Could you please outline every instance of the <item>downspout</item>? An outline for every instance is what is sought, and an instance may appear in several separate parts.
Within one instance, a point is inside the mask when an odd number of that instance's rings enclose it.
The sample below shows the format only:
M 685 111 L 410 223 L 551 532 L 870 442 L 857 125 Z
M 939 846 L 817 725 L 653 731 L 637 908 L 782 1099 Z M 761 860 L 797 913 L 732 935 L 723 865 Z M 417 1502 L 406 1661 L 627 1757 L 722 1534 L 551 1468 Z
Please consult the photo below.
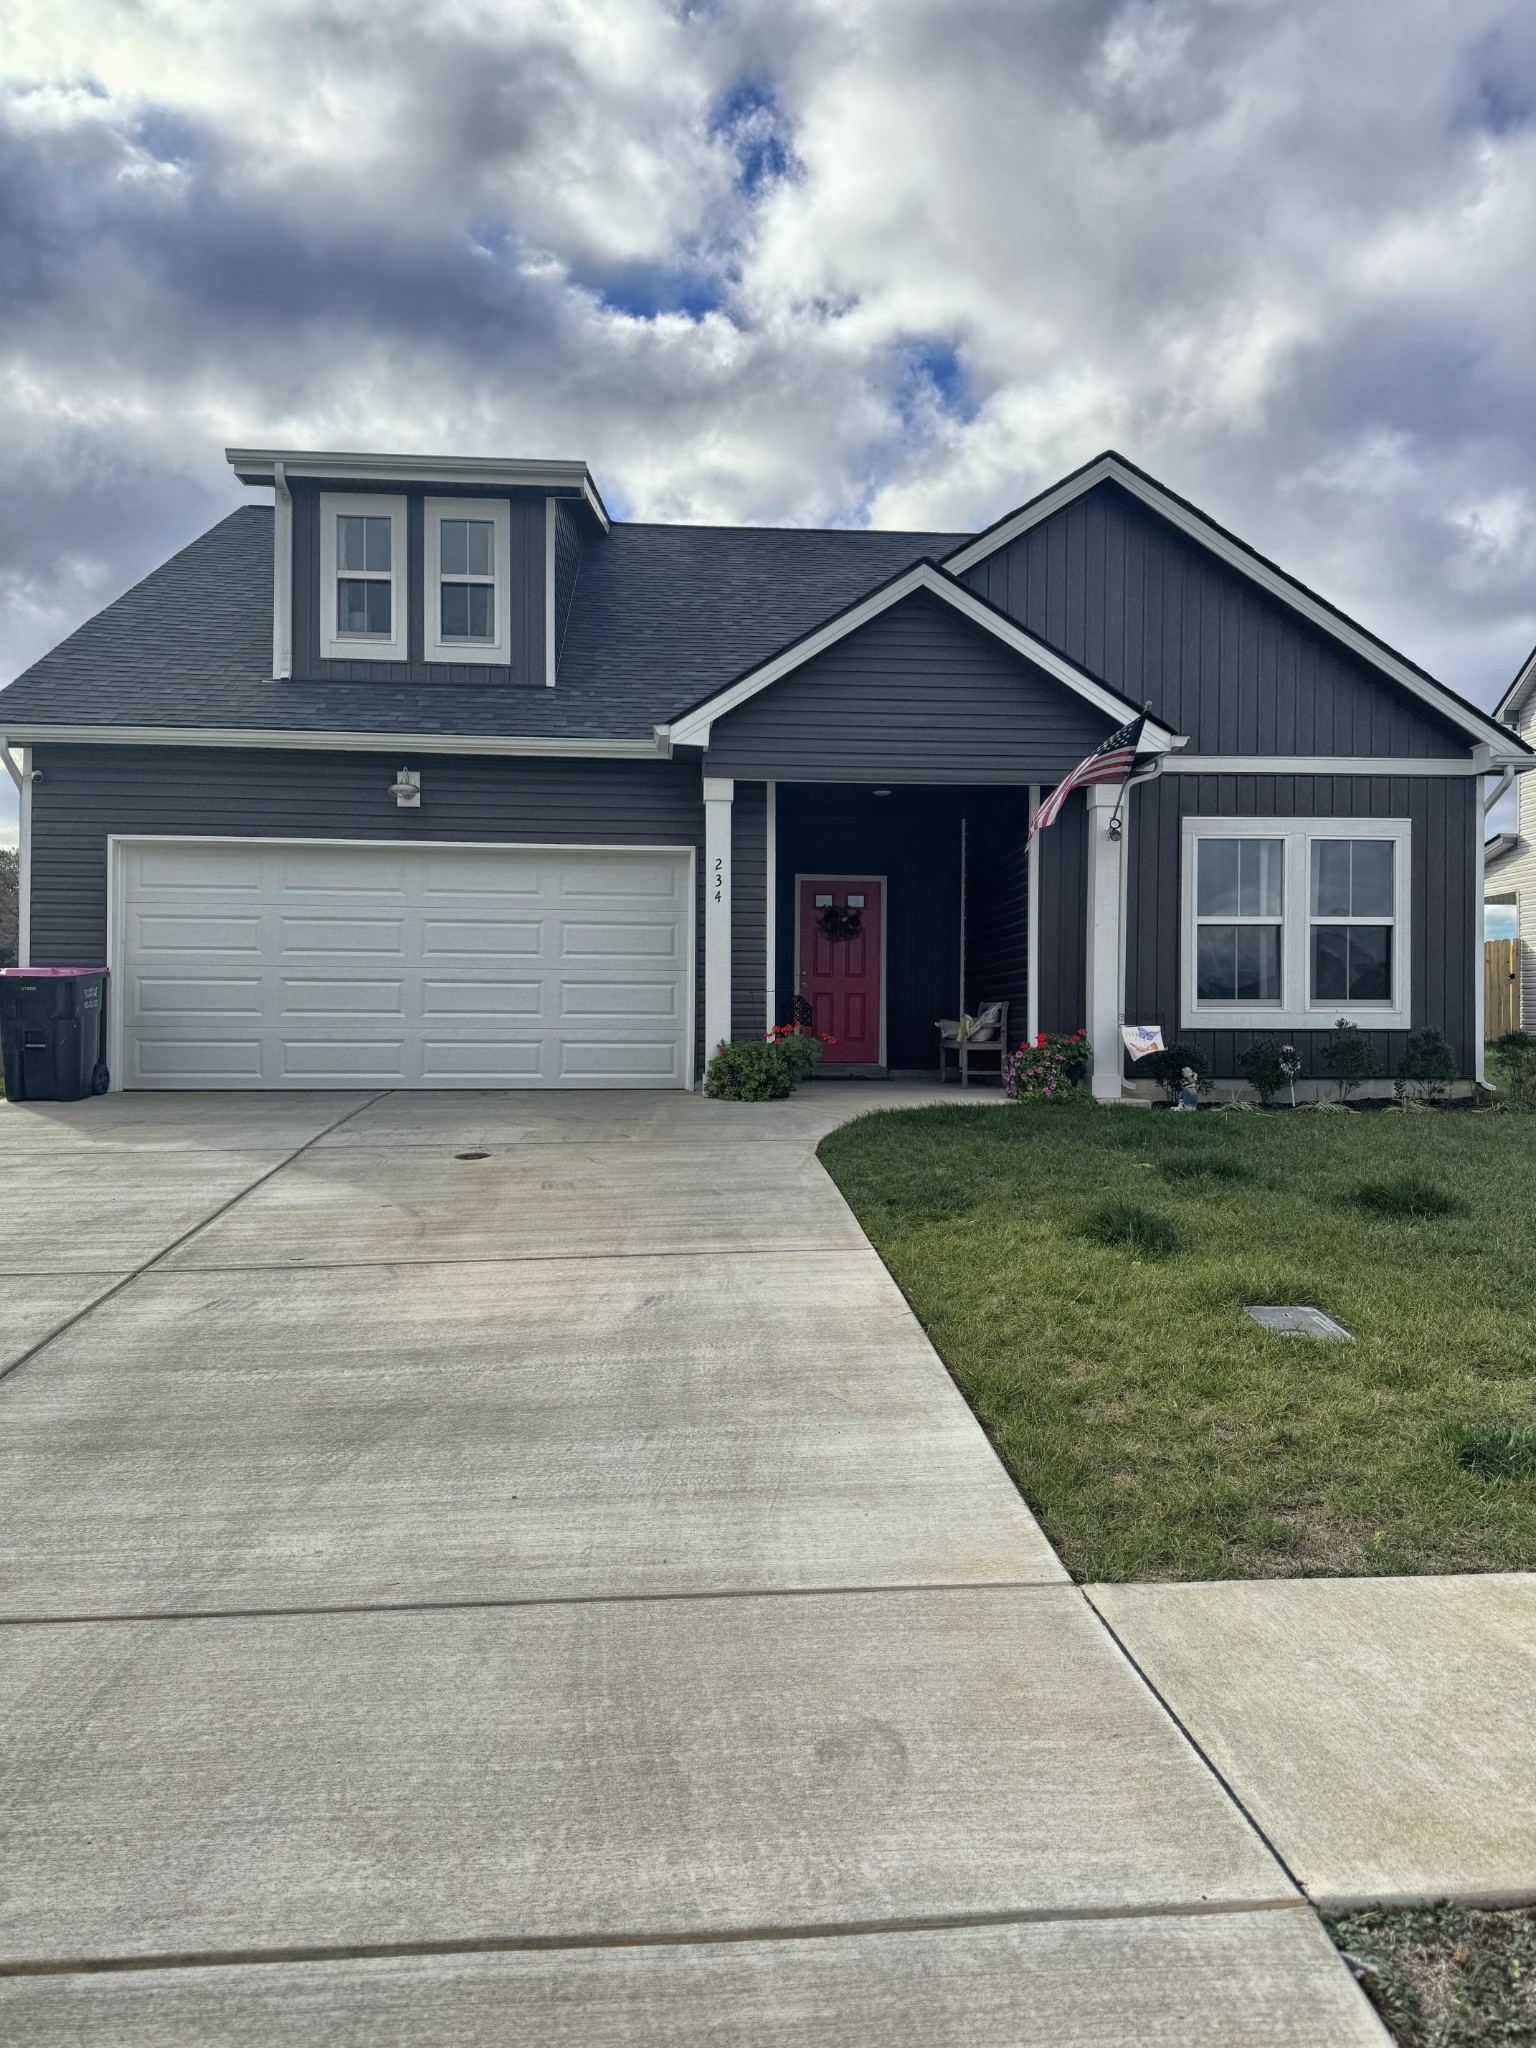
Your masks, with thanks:
M 274 503 L 273 668 L 274 680 L 290 680 L 292 672 L 292 500 L 282 460 L 273 462 Z

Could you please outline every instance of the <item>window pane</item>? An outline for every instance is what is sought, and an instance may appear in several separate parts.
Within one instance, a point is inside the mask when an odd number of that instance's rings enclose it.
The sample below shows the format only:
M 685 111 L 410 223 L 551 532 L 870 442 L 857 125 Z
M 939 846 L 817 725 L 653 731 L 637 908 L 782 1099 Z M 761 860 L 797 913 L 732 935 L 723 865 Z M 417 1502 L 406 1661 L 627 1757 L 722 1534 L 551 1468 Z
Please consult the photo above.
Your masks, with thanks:
M 339 578 L 337 589 L 337 630 L 339 634 L 389 637 L 391 632 L 391 587 L 388 582 L 345 578 Z
M 1201 838 L 1198 843 L 1197 894 L 1197 913 L 1201 916 L 1230 916 L 1238 913 L 1238 871 L 1239 841 Z
M 1201 1001 L 1235 1001 L 1237 987 L 1236 926 L 1201 925 L 1197 932 L 1197 999 Z
M 1283 841 L 1274 840 L 1244 840 L 1237 843 L 1239 849 L 1237 914 L 1244 916 L 1282 916 Z
M 358 515 L 337 515 L 337 569 L 342 572 L 389 574 L 391 570 L 390 521 L 388 516 Z
M 1316 916 L 1347 917 L 1351 914 L 1351 842 L 1339 840 L 1317 840 L 1312 844 L 1312 912 Z
M 365 569 L 365 521 L 361 516 L 337 515 L 337 568 L 342 571 L 361 571 Z
M 370 572 L 388 574 L 391 569 L 391 519 L 387 516 L 370 516 L 362 521 L 365 531 L 365 561 L 363 565 Z
M 441 588 L 441 635 L 442 639 L 457 638 L 489 641 L 494 638 L 494 592 L 490 584 L 471 585 L 444 583 Z
M 1321 1002 L 1385 1002 L 1391 1000 L 1393 931 L 1390 926 L 1317 926 L 1313 928 L 1313 1000 Z
M 1204 925 L 1198 928 L 1197 951 L 1197 1000 L 1277 1005 L 1281 999 L 1281 931 L 1279 926 Z
M 1351 915 L 1358 917 L 1391 917 L 1393 913 L 1393 843 L 1387 840 L 1362 840 L 1352 842 L 1351 871 Z
M 440 524 L 440 566 L 444 575 L 492 576 L 494 564 L 494 526 L 489 520 L 444 519 Z

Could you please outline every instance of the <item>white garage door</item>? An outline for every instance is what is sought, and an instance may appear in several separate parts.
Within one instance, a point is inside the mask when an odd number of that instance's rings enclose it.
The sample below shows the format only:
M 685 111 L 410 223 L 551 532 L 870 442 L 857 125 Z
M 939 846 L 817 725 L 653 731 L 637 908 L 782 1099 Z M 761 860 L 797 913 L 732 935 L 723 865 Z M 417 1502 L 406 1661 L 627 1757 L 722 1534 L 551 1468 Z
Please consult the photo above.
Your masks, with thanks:
M 688 1080 L 691 903 L 687 853 L 620 849 L 434 848 L 200 841 L 123 843 L 117 873 L 117 1067 L 125 1087 L 677 1087 Z

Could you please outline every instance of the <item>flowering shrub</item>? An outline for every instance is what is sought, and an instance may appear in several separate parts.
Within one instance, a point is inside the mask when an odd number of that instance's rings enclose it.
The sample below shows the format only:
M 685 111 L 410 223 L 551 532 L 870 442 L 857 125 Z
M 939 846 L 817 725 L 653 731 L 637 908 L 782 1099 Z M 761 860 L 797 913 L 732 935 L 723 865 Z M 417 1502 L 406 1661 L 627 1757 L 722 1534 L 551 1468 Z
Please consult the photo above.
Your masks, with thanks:
M 835 1038 L 792 1024 L 775 1026 L 765 1034 L 767 1042 L 778 1049 L 788 1062 L 796 1084 L 805 1081 L 822 1056 L 822 1047 L 836 1044 Z
M 1002 1067 L 1005 1091 L 1010 1100 L 1059 1100 L 1071 1095 L 1076 1084 L 1075 1071 L 1086 1067 L 1091 1051 L 1084 1031 L 1071 1034 L 1039 1033 L 1032 1044 L 1027 1044 L 1005 1057 Z

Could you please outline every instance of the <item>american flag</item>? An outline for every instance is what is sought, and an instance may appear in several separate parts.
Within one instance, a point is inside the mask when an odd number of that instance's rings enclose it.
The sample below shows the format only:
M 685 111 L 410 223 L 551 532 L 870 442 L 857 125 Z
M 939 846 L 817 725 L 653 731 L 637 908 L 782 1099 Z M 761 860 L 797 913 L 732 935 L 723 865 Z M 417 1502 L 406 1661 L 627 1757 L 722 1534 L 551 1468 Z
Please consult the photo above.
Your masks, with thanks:
M 1144 713 L 1108 736 L 1093 752 L 1077 765 L 1041 803 L 1031 827 L 1030 836 L 1053 824 L 1071 791 L 1091 784 L 1125 782 L 1133 773 L 1146 721 Z

